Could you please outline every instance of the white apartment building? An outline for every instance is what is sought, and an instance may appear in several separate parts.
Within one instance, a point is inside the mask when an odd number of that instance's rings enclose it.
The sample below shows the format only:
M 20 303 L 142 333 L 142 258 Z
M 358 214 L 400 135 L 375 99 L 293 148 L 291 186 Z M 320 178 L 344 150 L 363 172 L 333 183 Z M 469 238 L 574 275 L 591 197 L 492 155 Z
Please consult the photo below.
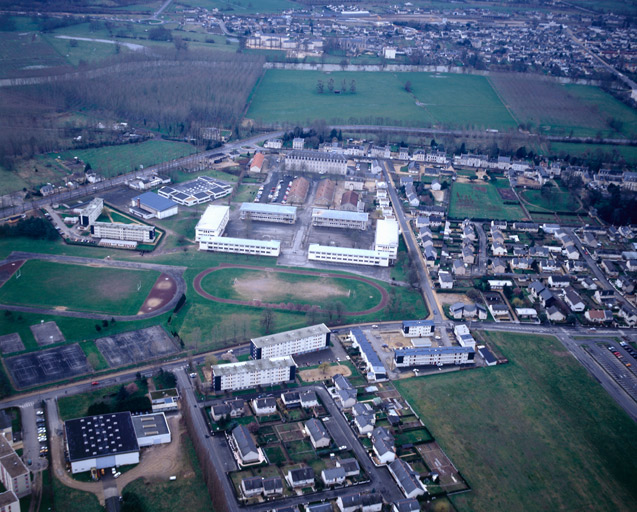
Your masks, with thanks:
M 318 324 L 312 326 L 251 339 L 251 358 L 255 360 L 287 356 L 321 350 L 326 348 L 329 344 L 331 330 L 324 324 Z
M 399 242 L 399 232 L 398 221 L 391 219 L 379 219 L 377 222 L 376 228 L 374 250 L 380 252 L 387 253 L 389 257 L 390 261 L 394 261 L 397 257 Z
M 312 215 L 312 223 L 314 226 L 325 227 L 366 230 L 369 216 L 365 213 L 337 210 L 314 208 Z
M 308 249 L 308 260 L 361 265 L 388 267 L 390 262 L 390 257 L 388 253 L 371 250 L 326 246 L 318 244 L 311 244 Z
M 294 381 L 296 374 L 296 364 L 291 356 L 285 356 L 268 359 L 263 359 L 212 366 L 212 383 L 214 391 L 234 390 L 238 389 L 253 388 L 262 385 L 272 386 L 283 382 Z
M 474 362 L 475 349 L 471 347 L 444 346 L 442 347 L 424 347 L 408 348 L 395 351 L 394 358 L 397 367 L 428 366 L 434 365 L 441 366 L 447 364 L 453 364 L 458 365 L 472 363 Z
M 255 203 L 242 203 L 240 210 L 240 216 L 241 220 L 251 219 L 255 221 L 279 223 L 294 224 L 296 220 L 296 207 L 273 204 Z
M 223 233 L 228 222 L 230 209 L 228 206 L 214 205 L 209 205 L 197 224 L 195 230 L 195 241 L 199 242 L 204 237 L 220 237 Z
M 0 480 L 7 491 L 12 491 L 19 498 L 26 496 L 32 492 L 31 483 L 30 472 L 24 464 L 22 460 L 13 449 L 10 444 L 4 436 L 0 434 Z
M 322 152 L 310 150 L 293 150 L 286 156 L 285 165 L 287 171 L 312 172 L 322 174 L 335 174 L 346 175 L 347 171 L 347 160 L 343 154 L 337 153 Z
M 142 242 L 147 243 L 155 240 L 155 227 L 148 225 L 119 223 L 95 222 L 91 227 L 91 236 L 98 238 L 103 238 L 113 240 L 120 240 Z
M 406 320 L 402 322 L 402 330 L 403 336 L 408 337 L 420 337 L 429 336 L 433 334 L 435 325 L 433 321 L 427 320 Z
M 93 224 L 101 214 L 103 209 L 104 203 L 102 198 L 94 198 L 87 206 L 80 210 L 78 215 L 80 220 L 80 225 L 85 226 L 89 226 Z
M 228 237 L 212 236 L 201 236 L 199 240 L 199 250 L 206 251 L 234 253 L 276 257 L 280 256 L 280 248 L 281 242 L 275 240 L 267 241 Z

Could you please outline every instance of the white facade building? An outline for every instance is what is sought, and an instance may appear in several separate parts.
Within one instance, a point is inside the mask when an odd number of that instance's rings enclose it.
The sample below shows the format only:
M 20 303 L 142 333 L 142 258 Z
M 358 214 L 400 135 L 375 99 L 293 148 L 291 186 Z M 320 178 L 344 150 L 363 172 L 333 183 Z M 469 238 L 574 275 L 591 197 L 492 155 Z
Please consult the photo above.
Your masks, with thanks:
M 143 447 L 163 444 L 167 444 L 171 442 L 171 434 L 164 412 L 155 413 L 132 416 L 133 425 L 137 439 L 139 447 Z
M 104 222 L 96 222 L 91 225 L 91 235 L 97 238 L 104 238 L 112 240 L 123 240 L 147 243 L 155 240 L 155 226 L 139 224 L 129 224 L 116 222 L 112 223 Z
M 458 347 L 454 346 L 448 347 L 421 347 L 396 350 L 394 355 L 394 359 L 397 367 L 427 366 L 432 365 L 441 366 L 447 364 L 466 364 L 474 362 L 475 350 L 471 347 Z
M 222 252 L 277 257 L 280 255 L 280 248 L 281 242 L 275 240 L 267 241 L 228 237 L 212 236 L 204 236 L 199 237 L 199 250 L 206 251 Z
M 93 224 L 101 214 L 103 209 L 104 203 L 103 198 L 95 198 L 85 207 L 79 211 L 78 216 L 79 216 L 80 224 L 83 226 L 89 226 Z
M 230 210 L 228 206 L 214 205 L 209 205 L 197 224 L 195 230 L 195 241 L 200 242 L 203 237 L 220 237 L 224 231 L 229 219 L 229 212 Z
M 24 497 L 32 492 L 31 483 L 30 472 L 24 464 L 22 460 L 16 453 L 7 440 L 4 435 L 0 435 L 0 480 L 7 491 L 12 491 L 18 497 Z M 5 494 L 9 497 L 7 493 L 3 493 L 0 496 L 4 496 Z
M 399 241 L 399 232 L 398 221 L 391 219 L 378 219 L 376 227 L 374 251 L 388 253 L 390 261 L 394 261 L 397 257 Z
M 296 207 L 261 203 L 242 203 L 240 210 L 240 216 L 241 220 L 251 219 L 255 221 L 279 223 L 294 224 L 296 220 Z
M 337 153 L 332 153 L 307 150 L 292 150 L 286 157 L 285 166 L 288 171 L 311 172 L 322 174 L 335 174 L 346 175 L 347 171 L 347 160 L 344 155 Z
M 369 217 L 367 213 L 337 210 L 314 208 L 312 215 L 312 222 L 313 226 L 326 227 L 366 230 Z
M 325 349 L 329 344 L 331 331 L 324 323 L 312 326 L 251 339 L 251 358 L 255 360 L 295 355 Z
M 308 260 L 317 261 L 323 261 L 333 263 L 339 263 L 388 267 L 390 262 L 390 257 L 388 253 L 371 250 L 326 246 L 315 244 L 311 244 L 308 249 Z
M 408 337 L 415 337 L 417 338 L 425 336 L 430 336 L 433 334 L 435 325 L 433 321 L 427 320 L 421 320 L 409 321 L 407 320 L 402 322 L 402 330 L 403 336 Z
M 262 385 L 273 385 L 294 380 L 296 375 L 296 364 L 291 356 L 279 357 L 219 365 L 212 365 L 212 382 L 214 391 L 232 390 L 249 388 L 253 388 Z

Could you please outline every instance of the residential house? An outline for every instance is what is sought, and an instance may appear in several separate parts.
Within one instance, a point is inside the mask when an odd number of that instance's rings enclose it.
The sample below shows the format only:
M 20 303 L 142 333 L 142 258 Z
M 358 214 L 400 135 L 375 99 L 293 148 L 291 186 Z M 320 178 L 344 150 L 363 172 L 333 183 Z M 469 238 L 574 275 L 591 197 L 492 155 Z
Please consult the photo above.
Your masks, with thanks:
M 305 487 L 312 487 L 314 484 L 314 470 L 310 467 L 303 467 L 301 468 L 293 469 L 289 470 L 285 478 L 290 487 L 294 488 Z
M 322 469 L 321 476 L 323 483 L 327 486 L 340 485 L 344 483 L 346 479 L 346 475 L 345 470 L 341 467 L 333 467 L 335 468 Z
M 388 464 L 395 460 L 396 456 L 393 436 L 383 427 L 376 427 L 372 433 L 372 449 L 381 464 Z
M 613 321 L 613 315 L 611 311 L 608 310 L 590 309 L 585 312 L 585 317 L 589 322 L 594 323 L 605 323 Z
M 267 478 L 263 478 L 262 484 L 263 486 L 263 494 L 266 498 L 272 496 L 277 495 L 281 495 L 283 492 L 283 485 L 281 477 L 269 477 Z
M 360 435 L 365 435 L 373 431 L 375 422 L 375 414 L 360 414 L 355 417 L 354 423 Z
M 637 313 L 634 308 L 630 307 L 630 308 L 624 305 L 620 308 L 619 313 L 619 317 L 623 319 L 628 326 L 633 327 L 637 325 Z
M 452 289 L 453 287 L 453 278 L 449 272 L 445 271 L 440 271 L 439 274 L 438 279 L 440 286 L 441 289 Z
M 250 498 L 262 494 L 263 488 L 262 477 L 249 477 L 241 480 L 241 489 L 243 494 L 246 498 Z
M 341 467 L 345 470 L 346 477 L 354 477 L 360 475 L 360 467 L 357 460 L 354 458 L 349 458 L 345 459 L 340 459 L 336 461 L 336 467 Z
M 398 458 L 388 465 L 388 469 L 406 498 L 415 498 L 425 494 L 426 489 L 419 478 L 419 474 L 411 468 L 409 464 L 402 459 Z
M 252 464 L 260 461 L 261 457 L 260 453 L 248 429 L 244 425 L 240 425 L 232 430 L 232 438 L 242 464 Z
M 300 394 L 295 391 L 290 391 L 281 394 L 281 400 L 287 409 L 297 408 L 301 407 L 301 401 Z
M 566 318 L 564 314 L 555 305 L 551 305 L 553 306 L 548 307 L 546 312 L 547 314 L 547 318 L 552 321 L 557 322 L 561 322 L 565 320 Z
M 393 503 L 392 508 L 392 512 L 417 512 L 421 511 L 420 504 L 417 499 L 403 499 Z
M 466 269 L 462 260 L 458 259 L 455 259 L 452 264 L 452 270 L 454 275 L 458 276 L 462 276 L 466 275 Z
M 586 306 L 580 295 L 571 287 L 566 287 L 564 294 L 564 300 L 569 307 L 573 312 L 583 312 L 586 308 Z
M 504 261 L 500 258 L 494 258 L 492 261 L 492 268 L 493 272 L 495 275 L 502 274 L 506 272 L 506 266 Z
M 615 307 L 616 303 L 615 293 L 613 289 L 597 289 L 593 296 L 594 301 L 600 305 L 607 307 Z
M 322 422 L 316 418 L 312 418 L 305 423 L 305 430 L 310 439 L 314 449 L 317 449 L 329 447 L 331 442 L 331 438 L 327 432 Z
M 261 416 L 273 414 L 276 412 L 276 399 L 269 397 L 263 398 L 252 399 L 252 407 L 254 412 L 257 416 Z
M 552 275 L 547 280 L 549 288 L 565 288 L 570 286 L 570 280 L 568 276 Z
M 319 405 L 318 399 L 316 393 L 313 391 L 309 390 L 301 393 L 300 396 L 300 403 L 302 408 L 308 408 L 315 407 Z
M 492 254 L 495 256 L 506 256 L 508 252 L 506 248 L 502 242 L 496 241 L 492 243 Z

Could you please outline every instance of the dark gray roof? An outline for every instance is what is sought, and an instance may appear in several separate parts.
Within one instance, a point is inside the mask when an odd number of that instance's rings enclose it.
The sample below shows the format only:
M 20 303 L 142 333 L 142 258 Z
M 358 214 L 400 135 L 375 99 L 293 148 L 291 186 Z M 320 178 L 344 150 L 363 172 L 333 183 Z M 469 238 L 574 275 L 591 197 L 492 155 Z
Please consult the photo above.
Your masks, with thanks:
M 153 414 L 148 414 L 133 416 L 132 419 L 133 425 L 137 438 L 148 437 L 156 435 L 161 435 L 169 433 L 169 430 L 165 415 L 162 413 L 151 413 Z
M 397 457 L 393 462 L 389 464 L 390 471 L 394 474 L 397 481 L 407 495 L 417 489 L 423 489 L 423 486 L 418 477 L 418 473 L 414 471 L 408 463 Z
M 247 491 L 252 491 L 261 490 L 263 487 L 263 479 L 260 477 L 251 477 L 247 478 L 244 478 L 241 483 L 243 488 Z
M 346 475 L 344 468 L 340 467 L 333 467 L 335 468 L 330 468 L 322 470 L 322 478 L 327 481 L 330 480 L 345 479 Z
M 282 490 L 283 485 L 281 477 L 270 477 L 268 478 L 264 478 L 262 483 L 264 491 L 267 493 L 273 493 Z
M 244 457 L 253 452 L 258 452 L 257 447 L 250 433 L 247 428 L 243 425 L 239 425 L 232 431 L 232 435 L 236 443 L 238 449 L 242 457 Z
M 66 438 L 69 450 L 69 460 L 72 462 L 84 459 L 139 451 L 139 448 L 130 412 L 120 412 L 68 420 L 65 423 Z
M 354 458 L 348 458 L 337 461 L 337 465 L 339 465 L 348 473 L 360 472 L 360 467 L 357 460 Z
M 305 467 L 289 470 L 290 478 L 292 482 L 299 482 L 314 479 L 314 470 L 310 467 Z
M 320 421 L 315 418 L 311 418 L 313 419 L 308 420 L 305 425 L 307 429 L 309 434 L 315 442 L 323 439 L 331 439 L 321 421 Z

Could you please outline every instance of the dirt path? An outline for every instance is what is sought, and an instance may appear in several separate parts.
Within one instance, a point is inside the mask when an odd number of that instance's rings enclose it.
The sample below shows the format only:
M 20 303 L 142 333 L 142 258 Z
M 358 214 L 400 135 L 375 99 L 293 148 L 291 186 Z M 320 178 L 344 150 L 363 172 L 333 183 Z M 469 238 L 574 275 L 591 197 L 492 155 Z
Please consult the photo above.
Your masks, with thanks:
M 205 276 L 213 272 L 229 268 L 238 268 L 252 270 L 264 271 L 264 268 L 256 266 L 222 263 L 216 267 L 207 269 L 196 276 L 193 282 L 193 286 L 198 294 L 207 299 L 222 303 L 276 309 L 304 311 L 313 306 L 306 304 L 289 304 L 269 303 L 256 300 L 252 301 L 248 300 L 228 299 L 215 296 L 203 290 L 201 282 Z M 389 294 L 384 288 L 369 279 L 358 276 L 326 272 L 302 270 L 282 269 L 268 269 L 268 271 L 282 273 L 355 280 L 363 282 L 373 287 L 379 291 L 381 295 L 381 300 L 377 305 L 364 311 L 344 312 L 343 316 L 355 316 L 364 315 L 377 312 L 383 309 L 387 304 L 389 300 Z
M 40 507 L 42 496 L 42 471 L 37 471 L 34 476 L 34 480 L 32 486 L 32 495 L 30 504 L 28 512 L 38 512 Z

